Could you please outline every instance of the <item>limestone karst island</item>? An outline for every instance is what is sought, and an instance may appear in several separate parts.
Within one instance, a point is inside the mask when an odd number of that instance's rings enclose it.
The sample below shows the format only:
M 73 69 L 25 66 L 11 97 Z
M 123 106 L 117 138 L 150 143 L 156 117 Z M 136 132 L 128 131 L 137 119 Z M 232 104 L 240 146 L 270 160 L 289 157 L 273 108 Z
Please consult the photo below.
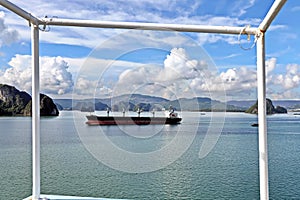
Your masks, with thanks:
M 8 85 L 4 84 L 0 84 L 0 116 L 31 116 L 32 112 L 32 103 L 31 96 L 27 93 L 23 91 L 20 91 L 13 86 Z M 44 94 L 40 94 L 40 115 L 43 116 L 58 116 L 59 112 L 56 106 L 51 98 Z

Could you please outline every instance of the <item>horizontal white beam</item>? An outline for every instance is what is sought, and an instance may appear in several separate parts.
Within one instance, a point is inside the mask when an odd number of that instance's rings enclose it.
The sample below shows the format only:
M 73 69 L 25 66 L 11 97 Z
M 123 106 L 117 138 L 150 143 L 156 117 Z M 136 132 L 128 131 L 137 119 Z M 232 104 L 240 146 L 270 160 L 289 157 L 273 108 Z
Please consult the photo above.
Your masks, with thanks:
M 130 22 L 121 22 L 107 21 L 85 20 L 59 19 L 60 18 L 44 18 L 40 20 L 43 20 L 42 24 L 61 26 L 74 26 L 83 27 L 106 28 L 130 29 L 153 30 L 169 31 L 190 32 L 214 33 L 227 34 L 249 34 L 253 35 L 256 34 L 257 28 L 243 27 L 218 26 L 198 25 L 193 25 L 171 24 L 150 23 Z
M 283 6 L 286 2 L 288 0 L 276 0 L 273 4 L 269 10 L 267 14 L 259 26 L 259 28 L 262 32 L 266 32 L 266 31 L 269 27 L 272 22 L 279 12 Z
M 60 18 L 46 18 L 40 19 L 34 16 L 30 13 L 22 9 L 6 0 L 0 0 L 0 4 L 28 21 L 33 24 L 37 24 L 63 26 L 93 27 L 96 28 L 107 28 L 130 29 L 153 30 L 169 31 L 190 32 L 208 33 L 231 34 L 246 34 L 255 35 L 257 31 L 257 28 L 243 27 L 218 26 L 200 25 L 192 25 L 170 24 L 151 23 L 129 22 L 121 22 L 107 21 L 85 20 L 59 19 Z
M 27 12 L 14 4 L 6 0 L 0 0 L 0 5 L 1 5 L 9 10 L 10 10 L 18 15 L 23 18 L 27 20 L 31 23 L 34 24 L 38 24 L 40 20 L 32 15 L 31 13 Z
M 63 26 L 93 27 L 96 28 L 108 28 L 129 29 L 152 30 L 170 31 L 189 32 L 215 33 L 224 34 L 248 34 L 255 35 L 258 28 L 242 27 L 218 26 L 200 25 L 192 25 L 170 24 L 151 23 L 129 22 L 121 22 L 107 21 L 85 20 L 59 19 L 60 18 L 46 18 L 40 19 L 36 17 L 10 2 L 6 0 L 0 0 L 0 4 L 28 21 L 33 24 L 37 24 Z
M 83 27 L 106 28 L 131 29 L 152 30 L 174 31 L 185 32 L 219 33 L 222 34 L 248 34 L 255 35 L 257 32 L 257 28 L 241 27 L 220 26 L 198 25 L 192 25 L 170 24 L 149 23 L 129 22 L 120 22 L 106 21 L 84 20 L 58 19 L 59 18 L 48 18 L 40 19 L 36 17 L 22 9 L 10 2 L 6 0 L 0 0 L 0 4 L 13 12 L 27 20 L 31 23 L 36 24 L 42 24 L 62 26 L 74 26 Z M 276 0 L 268 12 L 266 16 L 262 22 L 259 26 L 259 29 L 264 32 L 266 31 L 276 16 L 287 0 Z

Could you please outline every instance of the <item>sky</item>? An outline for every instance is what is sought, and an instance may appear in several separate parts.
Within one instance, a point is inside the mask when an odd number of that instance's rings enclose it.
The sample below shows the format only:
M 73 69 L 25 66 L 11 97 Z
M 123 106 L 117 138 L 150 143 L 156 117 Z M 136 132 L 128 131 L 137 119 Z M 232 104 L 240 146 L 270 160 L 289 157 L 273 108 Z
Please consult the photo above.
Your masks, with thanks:
M 40 31 L 40 69 L 41 91 L 53 98 L 104 98 L 126 94 L 132 94 L 137 93 L 163 97 L 168 99 L 191 98 L 195 96 L 204 97 L 225 101 L 230 100 L 252 100 L 257 98 L 256 81 L 256 47 L 251 48 L 256 40 L 251 36 L 249 42 L 247 36 L 197 33 L 181 33 L 177 32 L 107 29 L 47 26 L 45 31 Z M 154 0 L 117 0 L 113 1 L 95 0 L 86 1 L 80 0 L 54 0 L 50 1 L 40 0 L 12 0 L 11 2 L 35 16 L 42 18 L 81 19 L 105 21 L 122 21 L 179 24 L 220 25 L 244 27 L 248 26 L 257 27 L 262 21 L 272 4 L 274 0 L 217 0 L 213 1 L 201 0 L 183 0 L 179 1 L 171 0 L 158 1 Z M 267 96 L 272 99 L 300 99 L 300 28 L 296 19 L 300 19 L 300 5 L 298 1 L 288 0 L 266 33 L 266 60 L 267 82 Z M 13 85 L 18 89 L 31 93 L 31 55 L 30 28 L 28 22 L 5 8 L 0 6 L 0 83 Z

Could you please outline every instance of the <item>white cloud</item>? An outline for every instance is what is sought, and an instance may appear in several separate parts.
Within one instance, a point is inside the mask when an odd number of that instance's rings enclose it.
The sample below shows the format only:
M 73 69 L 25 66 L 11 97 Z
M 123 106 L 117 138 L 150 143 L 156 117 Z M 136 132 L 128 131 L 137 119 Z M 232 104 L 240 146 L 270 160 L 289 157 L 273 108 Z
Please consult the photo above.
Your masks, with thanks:
M 228 98 L 244 98 L 248 99 L 253 97 L 249 94 L 253 95 L 253 90 L 255 90 L 257 85 L 256 78 L 256 71 L 243 66 L 242 67 L 234 68 L 230 68 L 226 70 L 228 71 L 223 72 L 218 76 L 223 82 Z M 218 88 L 218 85 L 214 86 Z
M 271 99 L 294 99 L 298 97 L 299 97 L 299 93 L 300 92 L 291 90 L 288 90 L 284 91 L 277 91 L 279 92 L 274 91 L 268 95 Z
M 107 85 L 107 83 L 104 83 L 100 80 L 89 80 L 88 78 L 80 77 L 75 81 L 74 87 L 71 98 L 78 99 L 97 98 L 107 98 L 112 96 L 113 95 L 113 87 L 108 87 L 112 85 Z M 117 96 L 119 95 L 121 94 L 117 94 Z
M 296 12 L 300 11 L 300 6 L 296 6 L 291 9 L 292 12 Z
M 276 65 L 277 59 L 273 57 L 274 58 L 271 58 L 267 60 L 266 61 L 266 70 L 267 74 L 270 73 L 275 69 Z
M 144 65 L 134 69 L 129 69 L 125 71 L 121 74 L 113 92 L 116 94 L 125 93 L 143 93 L 155 95 L 162 96 L 166 98 L 178 97 L 182 97 L 185 95 L 191 96 L 192 91 L 193 92 L 189 86 L 189 82 L 199 74 L 197 67 L 200 66 L 198 61 L 190 59 L 189 58 L 185 50 L 181 48 L 174 48 L 164 61 L 164 66 L 162 67 L 158 65 Z
M 231 9 L 231 11 L 235 14 L 233 15 L 239 16 L 244 15 L 246 13 L 247 9 L 251 8 L 254 5 L 255 1 L 256 0 L 246 0 L 248 1 L 243 0 L 239 0 L 237 1 L 232 1 L 234 2 L 234 6 Z
M 285 68 L 285 71 L 280 70 L 281 73 L 275 71 L 276 65 L 277 67 L 276 58 L 272 58 L 268 60 L 267 59 L 266 64 L 268 74 L 267 78 L 268 88 L 268 96 L 269 96 L 275 99 L 293 99 L 299 96 L 299 92 L 297 91 L 300 85 L 300 65 L 298 64 L 287 64 Z
M 286 67 L 286 74 L 283 75 L 283 74 L 276 75 L 274 78 L 273 84 L 280 85 L 286 90 L 294 89 L 295 88 L 299 87 L 300 83 L 300 72 L 297 70 L 300 69 L 300 65 L 296 64 L 288 64 Z
M 225 100 L 227 95 L 232 96 L 239 94 L 249 95 L 256 87 L 256 71 L 244 67 L 229 69 L 227 71 L 220 73 L 205 60 L 199 60 L 190 58 L 189 54 L 184 48 L 173 48 L 165 60 L 163 67 L 146 65 L 139 68 L 126 70 L 119 76 L 119 80 L 115 87 L 113 92 L 118 94 L 123 93 L 135 93 L 137 92 L 156 95 L 171 99 L 176 98 L 199 96 L 208 96 L 214 99 Z
M 8 28 L 5 22 L 5 13 L 0 11 L 0 47 L 2 47 L 4 45 L 8 45 L 14 42 L 18 41 L 19 37 L 19 33 L 15 30 Z
M 114 86 L 120 75 L 129 69 L 135 69 L 145 64 L 140 63 L 118 60 L 105 59 L 97 58 L 91 56 L 87 58 L 76 59 L 72 58 L 63 58 L 70 63 L 70 68 L 74 78 L 74 88 L 72 94 L 74 98 L 90 98 L 94 97 L 101 98 L 111 96 Z
M 47 15 L 62 18 L 88 19 L 118 21 L 133 21 L 190 24 L 240 26 L 248 25 L 257 26 L 262 20 L 257 18 L 241 18 L 249 8 L 254 5 L 255 0 L 240 0 L 233 3 L 232 10 L 225 6 L 223 12 L 233 11 L 227 15 L 198 15 L 197 8 L 204 2 L 200 1 L 172 1 L 136 0 L 126 1 L 122 0 L 110 1 L 82 1 L 76 0 L 71 3 L 65 0 L 59 1 L 27 0 L 29 1 L 19 1 L 15 4 L 40 17 Z M 225 88 L 228 95 L 245 94 L 255 89 L 256 83 L 256 71 L 243 67 L 236 67 L 219 73 L 214 70 L 208 69 L 204 61 L 200 59 L 190 58 L 192 53 L 179 48 L 174 50 L 166 59 L 163 67 L 156 65 L 144 65 L 138 63 L 123 61 L 114 61 L 115 67 L 108 67 L 112 73 L 119 77 L 118 87 L 122 84 L 130 89 L 130 83 L 138 89 L 138 82 L 144 84 L 147 90 L 155 92 L 157 88 L 165 87 L 161 94 L 167 96 L 176 91 L 182 91 L 183 96 L 187 94 L 186 88 L 192 88 L 194 92 L 200 95 Z M 149 31 L 147 40 L 138 30 L 131 33 L 133 38 L 132 43 L 125 41 L 128 37 L 119 37 L 116 41 L 112 37 L 126 32 L 125 30 L 61 27 L 52 26 L 49 33 L 41 33 L 40 37 L 43 42 L 77 45 L 92 47 L 102 44 L 125 49 L 129 46 L 135 48 L 147 46 L 161 49 L 186 46 L 187 40 L 179 37 L 172 37 Z M 113 83 L 98 85 L 95 81 L 102 78 L 98 71 L 100 66 L 108 66 L 112 59 L 98 59 L 90 60 L 93 64 L 90 68 L 81 67 L 84 63 L 83 59 L 67 58 L 62 58 L 67 64 L 53 58 L 49 58 L 45 65 L 50 66 L 59 66 L 55 72 L 46 67 L 48 74 L 42 75 L 49 80 L 45 88 L 57 84 L 48 92 L 61 94 L 70 92 L 71 83 L 63 83 L 62 79 L 71 79 L 64 72 L 68 72 L 74 75 L 79 71 L 85 75 L 77 80 L 78 87 L 86 90 L 79 90 L 83 93 L 92 93 L 86 89 L 95 90 L 100 90 L 107 94 L 113 90 Z M 0 46 L 16 41 L 19 37 L 27 42 L 30 38 L 30 29 L 27 21 L 21 19 L 11 12 L 7 12 L 4 20 L 4 12 L 0 12 Z M 29 75 L 32 69 L 25 67 L 30 65 L 30 58 L 14 57 L 10 63 L 12 67 L 0 72 L 1 80 L 14 82 L 24 88 L 30 88 L 31 77 Z M 293 67 L 289 67 L 286 74 L 275 74 L 276 58 L 266 61 L 268 77 L 268 83 L 275 85 L 280 88 L 288 90 L 293 89 L 299 86 L 299 72 L 293 73 Z M 197 38 L 198 44 L 216 43 L 221 41 L 231 44 L 237 44 L 237 37 L 230 35 L 204 34 L 194 34 L 192 38 Z M 285 30 L 287 25 L 271 25 L 270 30 Z M 138 80 L 147 73 L 145 80 Z M 289 37 L 296 38 L 293 33 Z M 67 65 L 66 71 L 61 69 Z M 5 25 L 9 23 L 9 28 Z
M 56 97 L 58 97 L 62 95 L 75 98 L 107 97 L 112 95 L 117 96 L 121 94 L 139 93 L 160 96 L 171 99 L 186 97 L 201 96 L 205 96 L 220 100 L 240 98 L 255 98 L 256 82 L 256 70 L 252 68 L 244 67 L 227 68 L 227 70 L 220 72 L 205 59 L 196 59 L 190 57 L 190 52 L 182 48 L 173 48 L 167 56 L 163 65 L 145 64 L 118 60 L 120 61 L 90 58 L 88 60 L 80 59 L 55 57 L 41 57 L 41 91 Z M 276 62 L 276 58 L 272 58 L 266 61 L 267 76 L 268 82 L 268 96 L 275 98 L 287 98 L 294 94 L 294 89 L 300 87 L 300 65 L 294 64 L 290 64 L 286 66 L 286 71 L 282 74 L 275 74 Z M 31 91 L 31 56 L 27 55 L 16 55 L 9 63 L 10 67 L 4 71 L 0 71 L 0 82 L 13 85 L 22 90 Z M 79 72 L 76 81 L 74 82 L 70 71 Z M 98 68 L 103 65 L 104 69 Z
M 72 75 L 68 70 L 69 66 L 67 62 L 63 58 L 59 57 L 41 57 L 40 62 L 40 79 L 41 91 L 47 94 L 56 94 L 60 95 L 68 93 L 72 91 L 73 85 Z M 27 55 L 20 55 L 18 54 L 13 57 L 9 63 L 10 67 L 4 71 L 0 71 L 0 82 L 13 85 L 20 89 L 31 93 L 31 79 L 32 75 L 31 70 L 31 56 Z
M 276 25 L 271 24 L 268 30 L 269 31 L 275 31 L 276 30 L 277 31 L 279 29 L 286 29 L 289 27 L 287 25 L 275 24 Z
M 254 26 L 258 25 L 261 20 L 256 18 L 244 19 L 240 19 L 230 11 L 228 15 L 221 16 L 205 15 L 198 15 L 197 10 L 202 3 L 198 1 L 158 1 L 148 0 L 138 1 L 134 0 L 130 1 L 91 1 L 72 1 L 72 4 L 68 1 L 57 1 L 45 2 L 41 0 L 36 1 L 30 0 L 28 1 L 18 2 L 17 5 L 39 17 L 43 17 L 46 15 L 49 17 L 84 19 L 88 19 L 108 21 L 129 21 L 150 22 L 169 23 L 211 25 L 244 26 L 248 24 Z M 96 29 L 67 27 L 62 28 L 52 26 L 49 33 L 41 34 L 41 41 L 52 43 L 78 45 L 82 45 L 88 47 L 94 47 L 114 35 L 122 33 L 125 31 L 113 29 L 101 29 L 101 31 Z M 30 31 L 27 24 L 14 14 L 9 13 L 8 19 L 12 27 L 16 28 L 21 34 L 22 39 L 28 40 L 30 37 Z M 207 36 L 200 38 L 201 44 L 208 43 L 214 43 L 220 41 L 224 41 L 230 44 L 236 44 L 236 39 L 233 39 L 233 36 L 223 35 L 217 36 Z M 241 5 L 238 10 L 242 12 L 253 5 L 254 1 L 250 1 L 241 3 L 235 3 L 235 5 Z
M 72 91 L 73 98 L 87 98 L 85 97 L 91 98 L 95 97 L 96 87 L 97 89 L 98 82 L 94 80 L 90 80 L 80 77 L 75 82 L 73 93 Z M 103 95 L 104 96 L 107 94 Z

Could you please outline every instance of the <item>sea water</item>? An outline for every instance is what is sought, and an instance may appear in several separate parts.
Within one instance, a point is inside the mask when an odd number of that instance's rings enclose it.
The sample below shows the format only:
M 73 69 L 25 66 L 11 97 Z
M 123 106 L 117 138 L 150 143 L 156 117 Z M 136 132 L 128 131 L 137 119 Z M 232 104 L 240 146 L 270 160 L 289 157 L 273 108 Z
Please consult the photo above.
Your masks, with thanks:
M 180 125 L 172 126 L 168 125 L 134 126 L 116 126 L 90 127 L 85 124 L 84 113 L 68 111 L 61 112 L 59 117 L 41 118 L 41 193 L 48 194 L 135 199 L 259 199 L 258 138 L 257 127 L 252 127 L 251 123 L 257 123 L 257 116 L 241 113 L 226 113 L 225 115 L 216 113 L 181 113 L 184 117 Z M 300 199 L 300 130 L 300 116 L 289 114 L 268 116 L 269 181 L 271 199 Z M 0 117 L 0 199 L 22 199 L 31 195 L 31 117 Z M 119 158 L 117 153 L 107 147 L 107 141 L 123 152 L 125 156 Z M 199 152 L 206 143 L 212 147 L 204 157 L 199 156 Z M 144 166 L 137 162 L 136 157 L 126 156 L 129 151 L 129 155 L 135 155 L 150 159 L 141 161 L 149 164 Z M 88 148 L 92 144 L 104 152 L 93 152 L 93 148 Z M 156 160 L 148 155 L 158 152 Z M 177 145 L 170 151 L 164 150 L 173 145 Z M 104 160 L 108 154 L 111 160 Z M 165 160 L 171 161 L 164 165 Z M 96 156 L 102 153 L 106 155 Z M 181 147 L 187 145 L 185 149 Z

